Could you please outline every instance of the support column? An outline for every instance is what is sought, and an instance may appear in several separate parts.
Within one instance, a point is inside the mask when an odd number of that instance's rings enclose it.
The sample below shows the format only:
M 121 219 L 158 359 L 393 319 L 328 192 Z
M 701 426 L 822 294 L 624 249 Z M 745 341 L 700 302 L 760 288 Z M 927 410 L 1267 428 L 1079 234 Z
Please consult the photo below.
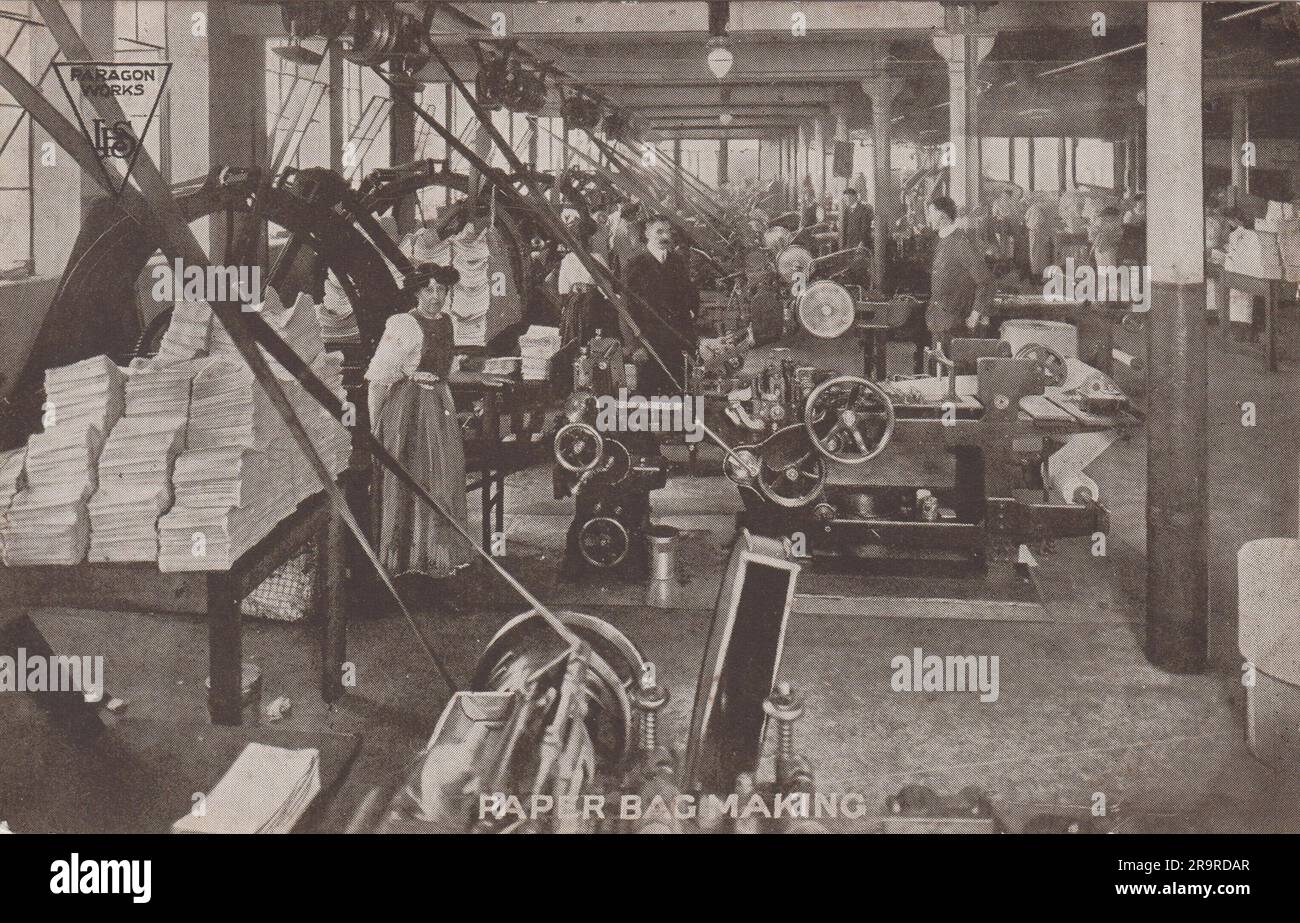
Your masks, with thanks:
M 847 143 L 849 139 L 847 107 L 843 106 L 837 106 L 835 112 L 834 137 L 835 147 L 842 143 Z M 834 158 L 832 156 L 831 184 L 836 192 L 848 187 L 852 177 L 852 166 L 850 162 L 849 176 L 844 178 L 844 184 L 842 188 L 837 181 L 839 178 L 834 176 L 833 170 Z
M 1149 332 L 1150 392 L 1147 462 L 1147 585 L 1146 656 L 1154 665 L 1172 672 L 1198 672 L 1205 669 L 1208 643 L 1208 602 L 1206 520 L 1207 497 L 1207 363 L 1204 297 L 1202 138 L 1202 13 L 1200 5 L 1164 0 L 1147 4 L 1147 109 L 1148 171 L 1147 252 L 1152 274 Z
M 397 165 L 411 162 L 415 155 L 415 116 L 412 107 L 394 96 L 393 104 L 390 109 L 389 120 L 390 139 L 389 154 L 390 165 Z M 399 233 L 403 235 L 415 228 L 416 222 L 415 195 L 402 197 L 394 206 L 393 214 Z
M 527 162 L 530 170 L 536 171 L 538 169 L 539 149 L 539 130 L 536 115 L 527 115 L 527 121 L 530 129 L 527 153 Z
M 676 168 L 672 170 L 676 209 L 680 212 L 686 208 L 683 197 L 683 174 L 684 166 L 682 162 L 682 146 L 680 138 L 674 138 L 672 144 L 672 158 Z
M 491 135 L 481 122 L 476 124 L 472 146 L 475 154 L 490 165 L 494 146 Z M 477 194 L 483 186 L 484 179 L 479 170 L 469 167 L 469 187 L 471 196 Z M 490 119 L 491 113 L 485 113 Z
M 192 33 L 192 16 L 198 12 L 210 18 L 207 0 L 174 0 L 167 8 L 167 36 L 168 58 L 172 63 L 166 90 L 169 97 L 169 121 L 171 138 L 170 172 L 172 181 L 182 181 L 206 175 L 211 168 L 210 149 L 211 66 L 208 37 L 195 37 Z M 191 227 L 204 250 L 210 253 L 210 220 L 205 216 L 192 223 Z M 162 122 L 151 128 L 151 132 L 162 130 Z
M 814 187 L 817 191 L 819 202 L 825 201 L 827 186 L 825 172 L 825 133 L 823 119 L 819 117 L 813 121 L 813 129 L 812 152 L 809 160 L 816 163 L 816 171 L 814 175 Z
M 992 48 L 995 36 L 984 34 L 939 35 L 933 39 L 935 49 L 948 63 L 949 89 L 949 140 L 951 145 L 950 194 L 961 213 L 967 213 L 980 205 L 979 129 L 975 87 L 979 64 Z
M 227 4 L 211 3 L 208 12 L 208 42 L 210 73 L 210 87 L 208 111 L 208 151 L 210 164 L 242 169 L 252 168 L 269 169 L 268 135 L 269 131 L 264 79 L 249 80 L 249 74 L 263 74 L 266 69 L 266 51 L 264 38 L 234 34 L 230 18 L 234 8 Z M 212 234 L 210 255 L 215 263 L 235 258 L 223 252 L 224 238 L 223 234 Z M 242 238 L 244 218 L 237 215 L 234 224 L 234 240 Z
M 896 218 L 897 205 L 892 183 L 892 143 L 891 130 L 892 102 L 901 89 L 901 82 L 884 79 L 864 81 L 861 86 L 871 99 L 873 136 L 872 153 L 872 165 L 875 218 L 873 224 L 873 286 L 882 293 L 886 292 L 886 257 L 890 241 L 889 232 Z
M 803 181 L 813 178 L 813 174 L 809 168 L 809 131 L 802 121 L 794 134 L 794 200 L 799 205 L 803 205 Z
M 60 147 L 34 119 L 31 125 L 32 161 L 31 190 L 35 205 L 31 214 L 34 271 L 37 276 L 61 277 L 80 228 L 81 202 L 83 178 L 77 161 Z M 29 41 L 30 67 L 28 77 L 35 84 L 41 79 L 47 66 L 60 49 L 48 29 L 43 27 L 29 27 L 21 41 Z M 77 120 L 67 101 L 56 74 L 51 70 L 37 87 L 57 110 L 76 125 Z M 81 29 L 83 11 L 80 4 L 70 4 L 65 11 L 73 25 Z M 45 162 L 44 151 L 47 144 L 54 150 L 54 161 L 51 166 Z
M 723 183 L 728 182 L 729 170 L 729 150 L 728 139 L 725 137 L 719 140 L 719 147 L 717 161 L 718 185 L 720 189 Z
M 1249 112 L 1249 96 L 1243 92 L 1233 93 L 1231 104 L 1231 143 L 1229 152 L 1231 168 L 1232 185 L 1242 191 L 1249 192 L 1250 182 L 1250 170 L 1242 163 L 1243 148 L 1248 138 Z

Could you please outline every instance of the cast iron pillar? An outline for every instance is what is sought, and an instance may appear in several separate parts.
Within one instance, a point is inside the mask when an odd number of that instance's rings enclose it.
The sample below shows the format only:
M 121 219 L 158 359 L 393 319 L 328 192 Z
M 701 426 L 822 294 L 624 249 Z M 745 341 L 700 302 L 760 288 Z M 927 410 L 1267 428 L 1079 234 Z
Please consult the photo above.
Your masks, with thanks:
M 1202 12 L 1199 4 L 1163 1 L 1148 4 L 1146 111 L 1148 172 L 1147 251 L 1152 273 L 1149 331 L 1149 382 L 1147 484 L 1147 592 L 1146 655 L 1154 665 L 1172 672 L 1197 672 L 1205 669 L 1208 641 L 1207 522 L 1207 354 L 1204 287 L 1202 141 Z
M 872 159 L 875 207 L 875 217 L 873 223 L 873 287 L 880 292 L 886 292 L 886 256 L 890 241 L 889 232 L 896 218 L 895 193 L 892 187 L 892 172 L 891 155 L 892 149 L 891 126 L 892 103 L 902 86 L 895 80 L 878 79 L 863 81 L 862 88 L 871 99 L 873 140 Z

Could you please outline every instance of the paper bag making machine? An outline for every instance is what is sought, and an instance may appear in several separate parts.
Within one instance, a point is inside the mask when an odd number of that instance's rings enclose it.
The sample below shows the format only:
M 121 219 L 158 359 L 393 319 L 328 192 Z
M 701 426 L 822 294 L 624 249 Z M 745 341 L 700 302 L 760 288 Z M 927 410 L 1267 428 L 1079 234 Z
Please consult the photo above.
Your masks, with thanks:
M 809 285 L 788 312 L 799 324 L 774 344 L 747 349 L 741 340 L 687 368 L 688 398 L 703 397 L 705 422 L 726 444 L 722 471 L 739 489 L 745 507 L 738 523 L 758 535 L 788 539 L 798 555 L 883 559 L 930 559 L 972 565 L 985 573 L 990 563 L 1020 561 L 1020 549 L 1047 550 L 1055 539 L 1104 535 L 1110 526 L 1100 487 L 1083 470 L 1138 421 L 1129 411 L 1127 398 L 1110 377 L 1077 358 L 1077 334 L 1068 324 L 1030 321 L 1004 326 L 1005 339 L 954 339 L 950 355 L 928 351 L 929 374 L 880 380 L 845 372 L 858 355 L 845 334 L 871 324 L 860 303 L 831 281 Z M 629 450 L 627 434 L 600 432 L 594 421 L 595 395 L 617 393 L 622 358 L 611 354 L 604 380 L 575 381 L 576 389 L 555 440 L 558 497 L 573 489 L 580 501 L 569 544 L 590 564 L 610 567 L 643 543 L 648 492 L 666 481 L 665 465 L 652 444 Z
M 1039 548 L 1057 538 L 1105 533 L 1109 522 L 1098 485 L 1082 472 L 1134 420 L 1126 413 L 1124 397 L 1106 376 L 1039 343 L 1012 353 L 1005 340 L 956 339 L 950 357 L 936 351 L 930 357 L 943 374 L 880 382 L 795 360 L 798 343 L 747 357 L 747 367 L 757 361 L 760 369 L 717 400 L 724 421 L 718 428 L 735 449 L 724 461 L 724 473 L 739 487 L 745 506 L 742 523 L 760 535 L 785 536 L 812 555 L 848 555 L 867 558 L 924 557 L 966 561 L 979 565 L 1016 560 L 1021 544 Z

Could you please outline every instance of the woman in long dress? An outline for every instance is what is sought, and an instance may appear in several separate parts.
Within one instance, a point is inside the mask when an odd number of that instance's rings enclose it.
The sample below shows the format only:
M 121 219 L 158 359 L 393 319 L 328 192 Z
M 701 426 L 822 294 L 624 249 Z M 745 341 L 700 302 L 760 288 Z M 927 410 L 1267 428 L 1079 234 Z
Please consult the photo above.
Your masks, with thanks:
M 463 528 L 468 522 L 463 441 L 448 383 L 453 353 L 453 322 L 443 308 L 460 275 L 454 268 L 430 265 L 431 280 L 419 293 L 416 308 L 389 318 L 382 338 L 366 374 L 369 384 L 369 409 L 376 436 L 387 449 Z M 449 523 L 386 468 L 382 477 L 382 504 L 379 554 L 386 569 L 395 576 L 418 572 L 440 580 L 472 562 L 472 550 L 466 540 Z

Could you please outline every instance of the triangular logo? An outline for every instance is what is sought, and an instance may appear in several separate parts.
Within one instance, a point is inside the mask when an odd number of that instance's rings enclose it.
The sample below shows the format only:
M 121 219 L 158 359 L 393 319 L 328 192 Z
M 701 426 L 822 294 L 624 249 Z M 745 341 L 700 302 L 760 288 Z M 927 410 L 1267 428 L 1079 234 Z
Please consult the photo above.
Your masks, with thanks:
M 55 62 L 54 66 L 60 82 L 85 136 L 98 156 L 119 195 L 125 187 L 154 119 L 172 66 L 171 62 Z M 127 118 L 110 123 L 101 116 L 92 103 L 92 98 L 115 98 Z M 120 179 L 114 180 L 109 162 L 114 162 L 121 173 Z

